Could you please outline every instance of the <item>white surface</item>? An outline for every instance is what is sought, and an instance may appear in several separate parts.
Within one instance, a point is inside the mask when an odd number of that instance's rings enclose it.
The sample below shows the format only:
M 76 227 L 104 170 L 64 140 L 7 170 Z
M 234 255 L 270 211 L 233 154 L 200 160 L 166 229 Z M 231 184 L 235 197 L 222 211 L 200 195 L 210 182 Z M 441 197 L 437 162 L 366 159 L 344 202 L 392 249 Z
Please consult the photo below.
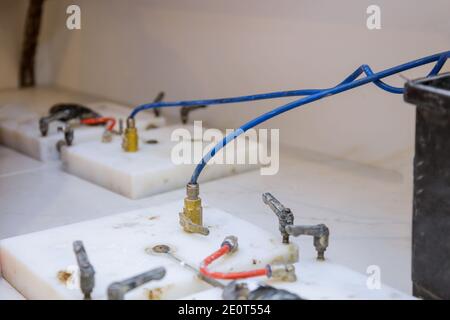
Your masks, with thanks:
M 129 298 L 147 299 L 151 289 L 160 299 L 174 299 L 205 289 L 209 286 L 200 281 L 193 273 L 167 257 L 148 254 L 145 250 L 159 244 L 168 244 L 178 256 L 191 265 L 198 266 L 204 258 L 219 248 L 224 238 L 229 235 L 236 235 L 239 239 L 239 250 L 234 254 L 221 260 L 215 268 L 224 272 L 235 270 L 264 267 L 267 263 L 282 263 L 295 262 L 298 257 L 296 245 L 284 245 L 275 240 L 270 234 L 221 210 L 209 207 L 204 207 L 204 224 L 210 228 L 210 233 L 207 237 L 183 232 L 178 221 L 178 213 L 182 207 L 182 200 L 162 206 L 140 210 L 8 239 L 0 241 L 0 256 L 3 277 L 28 299 L 82 299 L 82 293 L 58 278 L 58 272 L 69 270 L 76 262 L 71 244 L 75 240 L 82 240 L 96 272 L 96 285 L 92 295 L 93 299 L 104 299 L 108 285 L 115 281 L 121 280 L 156 267 L 163 266 L 167 268 L 167 274 L 162 280 L 149 283 L 129 293 Z
M 41 116 L 48 114 L 49 105 L 45 108 L 31 104 L 6 104 L 0 108 L 0 143 L 17 150 L 34 158 L 43 161 L 49 161 L 58 160 L 60 156 L 57 150 L 56 145 L 58 141 L 64 139 L 63 133 L 57 131 L 57 127 L 64 127 L 64 122 L 56 121 L 50 123 L 47 136 L 43 137 L 40 132 L 39 127 L 39 120 Z M 85 105 L 103 116 L 108 116 L 125 120 L 129 115 L 130 109 L 124 106 L 109 102 L 90 102 Z M 100 141 L 104 130 L 104 126 L 81 126 L 74 129 L 74 145 L 82 143 L 86 141 L 96 140 Z M 161 126 L 165 124 L 165 119 L 162 117 L 154 117 L 153 114 L 145 113 L 137 121 L 136 125 L 140 128 L 144 128 L 150 124 Z
M 182 128 L 194 132 L 193 125 L 180 126 L 180 125 L 154 129 L 147 131 L 139 130 L 139 151 L 134 153 L 124 152 L 121 147 L 121 140 L 117 139 L 111 143 L 106 144 L 98 141 L 80 144 L 63 150 L 63 157 L 64 165 L 68 172 L 130 198 L 136 199 L 151 195 L 184 187 L 189 179 L 198 161 L 191 161 L 192 164 L 175 164 L 172 160 L 171 156 L 173 148 L 181 142 L 171 140 L 171 135 L 174 130 Z M 258 168 L 258 164 L 208 164 L 202 173 L 200 181 L 206 181 Z M 246 145 L 244 136 L 241 136 L 217 153 L 215 157 L 220 158 L 225 152 L 234 150 L 236 155 L 246 155 L 247 160 L 249 154 L 258 155 L 258 148 L 263 148 L 263 145 L 254 140 L 249 140 Z M 192 150 L 196 150 L 195 143 L 201 148 L 211 144 L 211 141 L 183 141 L 184 145 Z M 143 142 L 149 139 L 156 139 L 158 144 L 147 144 Z
M 25 298 L 16 290 L 5 280 L 1 277 L 0 278 L 0 300 L 24 300 Z
M 0 239 L 67 224 L 141 208 L 148 207 L 149 201 L 133 201 L 64 172 L 57 165 L 29 170 L 22 170 L 18 168 L 16 174 L 6 174 L 0 177 Z M 3 168 L 2 162 L 0 160 L 0 167 Z M 12 160 L 18 157 L 11 157 Z
M 201 184 L 201 198 L 211 206 L 223 209 L 270 232 L 279 237 L 274 214 L 262 203 L 261 193 L 270 191 L 295 213 L 295 223 L 304 224 L 326 223 L 331 229 L 330 246 L 326 255 L 335 262 L 365 275 L 368 265 L 380 265 L 382 282 L 407 293 L 411 293 L 411 242 L 412 192 L 411 179 L 394 172 L 304 152 L 292 152 L 287 149 L 281 152 L 280 172 L 275 176 L 260 176 L 258 170 Z M 144 208 L 182 199 L 185 195 L 185 188 L 139 200 L 131 200 L 53 168 L 0 178 L 0 239 L 136 209 Z M 302 257 L 309 258 L 316 256 L 311 238 L 293 238 L 300 247 Z M 402 160 L 407 166 L 410 160 L 406 158 Z
M 46 167 L 47 165 L 41 162 L 21 154 L 11 149 L 1 146 L 0 147 L 0 177 L 9 176 L 17 174 L 24 173 L 32 171 Z
M 359 299 L 368 300 L 381 299 L 385 300 L 408 299 L 413 299 L 413 297 L 382 284 L 377 288 L 369 289 L 367 284 L 368 280 L 368 276 L 357 273 L 345 267 L 333 263 L 328 260 L 319 262 L 315 260 L 301 260 L 295 265 L 298 281 L 291 283 L 269 280 L 267 281 L 254 279 L 241 281 L 247 283 L 250 290 L 256 289 L 258 283 L 264 283 L 277 288 L 287 290 L 300 296 L 301 298 L 309 300 L 344 300 Z M 203 299 L 210 300 L 218 300 L 222 299 L 222 290 L 216 288 L 212 288 L 183 298 L 197 300 Z

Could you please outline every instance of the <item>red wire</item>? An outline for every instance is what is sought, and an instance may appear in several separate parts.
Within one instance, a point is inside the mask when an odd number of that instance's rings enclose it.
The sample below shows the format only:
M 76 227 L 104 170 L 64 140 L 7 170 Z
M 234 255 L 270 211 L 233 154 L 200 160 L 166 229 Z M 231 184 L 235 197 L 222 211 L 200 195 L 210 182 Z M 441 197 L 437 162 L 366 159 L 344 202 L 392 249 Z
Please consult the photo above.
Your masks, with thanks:
M 116 122 L 115 118 L 109 117 L 99 117 L 97 118 L 91 118 L 81 119 L 80 123 L 84 124 L 92 125 L 106 123 L 110 122 L 107 128 L 108 131 L 112 131 L 113 130 L 116 123 Z
M 207 268 L 208 265 L 222 256 L 226 254 L 230 251 L 230 247 L 225 243 L 220 249 L 216 251 L 212 254 L 204 259 L 200 267 L 200 273 L 205 276 L 212 278 L 219 279 L 224 279 L 228 280 L 241 279 L 260 276 L 265 276 L 269 274 L 267 268 L 248 271 L 224 273 L 220 272 L 210 272 Z

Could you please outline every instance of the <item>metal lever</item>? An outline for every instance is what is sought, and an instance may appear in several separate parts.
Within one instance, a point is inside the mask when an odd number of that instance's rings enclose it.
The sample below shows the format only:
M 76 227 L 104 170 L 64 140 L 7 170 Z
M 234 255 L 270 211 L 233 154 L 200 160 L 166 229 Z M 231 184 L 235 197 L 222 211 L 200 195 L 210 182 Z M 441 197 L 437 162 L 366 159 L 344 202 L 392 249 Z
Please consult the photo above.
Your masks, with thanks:
M 58 120 L 63 122 L 67 122 L 73 119 L 80 118 L 97 118 L 101 115 L 85 106 L 75 103 L 61 103 L 55 105 L 51 107 L 49 111 L 49 115 L 44 117 L 40 118 L 39 122 L 39 126 L 42 136 L 46 136 L 48 132 L 49 124 L 54 121 Z
M 126 293 L 150 281 L 162 279 L 166 273 L 166 269 L 163 267 L 159 267 L 132 277 L 128 279 L 119 282 L 115 282 L 110 285 L 107 290 L 108 300 L 123 300 Z
M 201 108 L 205 108 L 208 106 L 206 105 L 200 105 L 196 106 L 183 106 L 180 110 L 180 115 L 182 123 L 185 124 L 188 122 L 190 112 Z
M 59 142 L 58 140 L 57 147 L 58 151 L 60 151 L 63 144 L 64 145 L 71 146 L 73 142 L 74 138 L 74 129 L 70 123 L 68 123 L 63 127 L 58 127 L 57 131 L 59 132 L 63 132 L 64 134 L 64 141 L 60 140 Z
M 327 226 L 322 224 L 306 226 L 308 225 L 293 225 L 294 221 L 294 216 L 290 209 L 281 204 L 271 193 L 264 193 L 262 196 L 264 203 L 268 205 L 277 216 L 279 220 L 279 230 L 283 238 L 283 243 L 289 243 L 289 236 L 291 235 L 296 237 L 302 235 L 314 236 L 313 243 L 317 253 L 317 260 L 324 260 L 324 253 L 328 247 L 329 239 L 329 230 Z
M 165 93 L 166 92 L 160 91 L 154 100 L 153 103 L 157 103 L 162 101 L 164 99 Z M 161 113 L 161 112 L 160 108 L 153 108 L 153 110 L 155 117 L 159 117 Z
M 83 294 L 85 300 L 91 300 L 91 294 L 94 288 L 95 284 L 95 271 L 89 260 L 82 241 L 73 241 L 73 249 L 76 256 L 77 261 L 80 273 L 80 288 Z
M 286 232 L 286 227 L 294 224 L 294 218 L 293 214 L 290 209 L 285 207 L 270 193 L 264 193 L 262 196 L 263 202 L 270 207 L 273 212 L 277 215 L 279 222 L 279 230 L 282 235 L 283 240 L 281 241 L 284 243 L 289 243 L 289 233 Z
M 63 110 L 39 119 L 39 128 L 42 136 L 47 136 L 49 127 L 49 124 L 54 121 L 60 120 L 65 118 L 70 114 L 70 110 Z
M 296 237 L 302 235 L 306 235 L 313 236 L 313 244 L 316 249 L 317 253 L 317 260 L 324 260 L 324 253 L 328 247 L 329 239 L 329 230 L 327 226 L 323 224 L 319 224 L 317 225 L 311 225 L 309 226 L 303 225 L 287 226 L 285 230 L 289 234 Z

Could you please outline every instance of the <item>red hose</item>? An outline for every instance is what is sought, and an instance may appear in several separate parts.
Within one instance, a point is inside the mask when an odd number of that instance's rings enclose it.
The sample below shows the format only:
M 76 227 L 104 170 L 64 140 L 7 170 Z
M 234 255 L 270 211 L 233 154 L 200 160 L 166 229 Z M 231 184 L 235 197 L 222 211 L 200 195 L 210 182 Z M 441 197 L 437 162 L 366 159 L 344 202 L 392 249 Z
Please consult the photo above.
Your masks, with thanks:
M 229 245 L 225 244 L 219 249 L 212 254 L 204 259 L 200 267 L 200 273 L 205 276 L 216 279 L 224 279 L 228 280 L 241 279 L 260 276 L 267 276 L 269 272 L 267 268 L 248 271 L 224 273 L 220 272 L 210 272 L 207 268 L 208 265 L 222 256 L 228 253 L 230 249 Z
M 100 117 L 96 118 L 91 118 L 81 119 L 80 123 L 81 122 L 83 124 L 91 125 L 109 123 L 106 130 L 111 131 L 113 130 L 116 123 L 116 122 L 115 118 L 109 117 Z

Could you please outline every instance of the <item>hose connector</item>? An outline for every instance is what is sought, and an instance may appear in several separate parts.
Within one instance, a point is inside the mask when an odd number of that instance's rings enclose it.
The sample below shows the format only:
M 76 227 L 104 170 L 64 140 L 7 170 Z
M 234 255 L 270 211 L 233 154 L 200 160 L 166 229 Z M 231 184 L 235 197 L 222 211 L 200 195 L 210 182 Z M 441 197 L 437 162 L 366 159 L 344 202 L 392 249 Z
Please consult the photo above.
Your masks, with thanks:
M 122 147 L 125 152 L 137 152 L 138 150 L 138 134 L 137 129 L 135 125 L 135 119 L 130 117 L 128 117 L 126 123 L 126 127 L 123 138 Z
M 226 245 L 229 247 L 229 253 L 233 253 L 237 251 L 238 249 L 238 239 L 236 236 L 230 235 L 232 236 L 227 236 L 223 241 L 221 245 L 222 248 L 225 244 Z
M 282 281 L 289 282 L 294 282 L 298 279 L 297 278 L 294 265 L 290 264 L 284 264 L 280 265 L 268 265 L 266 266 L 267 270 L 267 274 L 268 278 L 270 278 Z
M 197 233 L 207 236 L 209 233 L 209 229 L 203 226 L 203 221 L 201 199 L 199 196 L 199 185 L 189 183 L 186 187 L 186 196 L 184 200 L 184 204 L 183 211 L 179 214 L 180 220 L 180 224 L 185 232 L 193 233 Z
M 315 248 L 317 252 L 317 260 L 321 260 L 321 261 L 325 260 L 324 254 L 329 244 L 329 237 L 330 233 L 329 229 L 326 225 L 322 224 L 307 226 L 303 225 L 288 225 L 285 229 L 288 234 L 296 237 L 302 235 L 306 235 L 313 236 L 313 243 Z

